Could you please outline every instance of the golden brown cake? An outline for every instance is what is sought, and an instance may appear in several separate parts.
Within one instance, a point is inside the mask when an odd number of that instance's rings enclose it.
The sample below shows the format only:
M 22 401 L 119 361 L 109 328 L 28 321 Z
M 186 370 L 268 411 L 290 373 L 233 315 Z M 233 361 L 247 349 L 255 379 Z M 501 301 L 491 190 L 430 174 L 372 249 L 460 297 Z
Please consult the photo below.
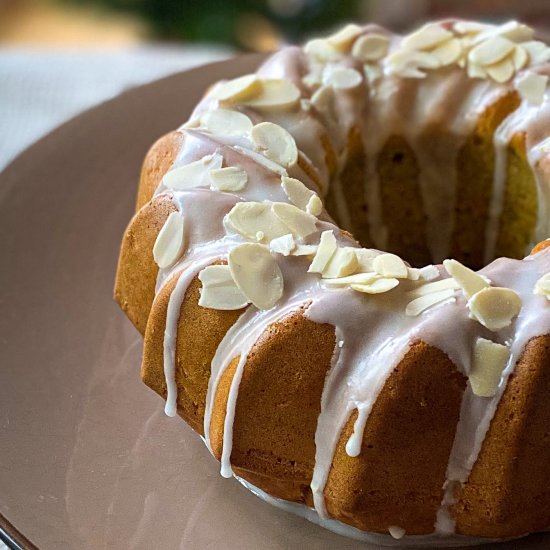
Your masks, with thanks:
M 123 238 L 115 288 L 117 302 L 144 337 L 142 380 L 166 400 L 166 414 L 179 415 L 203 437 L 226 477 L 234 476 L 261 497 L 348 536 L 381 544 L 466 544 L 515 537 L 550 528 L 550 251 L 544 241 L 522 260 L 535 243 L 550 236 L 550 99 L 548 92 L 550 49 L 527 27 L 513 21 L 499 26 L 452 20 L 429 24 L 406 36 L 396 36 L 379 27 L 349 25 L 330 37 L 279 50 L 253 74 L 213 85 L 183 127 L 159 139 L 145 158 L 135 214 Z

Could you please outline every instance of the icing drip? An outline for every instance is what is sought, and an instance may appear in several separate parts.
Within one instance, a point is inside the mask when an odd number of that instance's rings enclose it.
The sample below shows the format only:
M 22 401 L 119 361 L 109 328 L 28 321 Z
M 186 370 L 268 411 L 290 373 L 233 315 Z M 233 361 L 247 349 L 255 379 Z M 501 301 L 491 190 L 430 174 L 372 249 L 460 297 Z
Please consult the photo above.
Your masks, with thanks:
M 164 371 L 167 388 L 166 414 L 173 417 L 177 411 L 175 355 L 179 314 L 188 285 L 202 268 L 226 257 L 231 248 L 246 241 L 238 235 L 226 235 L 222 219 L 240 201 L 289 202 L 280 184 L 282 174 L 299 179 L 308 188 L 326 194 L 330 184 L 339 219 L 346 228 L 352 225 L 343 190 L 342 169 L 347 160 L 347 141 L 351 130 L 358 129 L 366 157 L 365 188 L 370 234 L 375 244 L 384 249 L 388 238 L 376 159 L 391 136 L 402 136 L 412 148 L 420 167 L 419 184 L 427 225 L 426 240 L 434 261 L 442 261 L 449 253 L 457 196 L 456 160 L 458 151 L 486 108 L 512 89 L 512 83 L 498 86 L 490 81 L 471 79 L 462 68 L 450 67 L 428 73 L 423 79 L 388 76 L 363 81 L 355 90 L 336 90 L 330 113 L 311 107 L 313 90 L 303 85 L 302 78 L 319 70 L 319 63 L 308 58 L 300 48 L 291 47 L 274 54 L 257 72 L 263 78 L 290 80 L 300 91 L 302 101 L 293 110 L 264 114 L 242 104 L 233 107 L 257 125 L 267 119 L 290 131 L 300 152 L 299 163 L 286 168 L 266 158 L 255 146 L 249 135 L 218 136 L 199 126 L 202 114 L 220 107 L 220 102 L 208 95 L 200 102 L 183 131 L 184 141 L 173 168 L 181 167 L 210 155 L 221 155 L 224 167 L 237 167 L 246 172 L 248 184 L 233 194 L 212 191 L 206 178 L 200 187 L 178 192 L 161 183 L 156 193 L 170 194 L 174 204 L 185 219 L 186 255 L 172 268 L 158 270 L 157 293 L 175 273 L 180 275 L 169 299 L 164 340 Z M 456 489 L 466 481 L 477 458 L 508 379 L 527 342 L 536 336 L 550 333 L 550 309 L 545 298 L 531 293 L 536 281 L 550 270 L 550 250 L 520 261 L 500 259 L 480 271 L 496 285 L 514 289 L 522 299 L 523 309 L 510 327 L 493 333 L 469 316 L 466 300 L 459 291 L 451 290 L 451 299 L 432 306 L 415 318 L 405 314 L 415 282 L 406 279 L 385 295 L 366 295 L 347 288 L 329 288 L 318 275 L 306 272 L 311 262 L 307 257 L 276 257 L 284 277 L 284 295 L 275 307 L 262 312 L 250 304 L 223 338 L 212 360 L 204 420 L 205 443 L 212 453 L 210 431 L 214 401 L 221 379 L 231 366 L 235 367 L 226 406 L 220 471 L 225 478 L 232 476 L 231 457 L 239 388 L 250 352 L 270 325 L 301 309 L 310 320 L 335 326 L 336 345 L 323 390 L 315 438 L 316 454 L 311 487 L 315 509 L 274 499 L 243 480 L 239 480 L 264 499 L 352 538 L 386 544 L 397 542 L 390 536 L 367 534 L 328 518 L 323 494 L 343 427 L 357 410 L 357 417 L 345 451 L 351 456 L 359 456 L 370 412 L 390 374 L 415 342 L 422 341 L 444 352 L 462 374 L 468 377 L 474 341 L 479 337 L 511 345 L 511 356 L 494 397 L 477 397 L 468 384 L 463 400 L 433 537 L 402 537 L 410 545 L 438 544 L 444 534 L 446 545 L 475 543 L 480 540 L 454 536 L 452 512 Z M 547 129 L 550 125 L 550 103 L 534 106 L 523 101 L 521 107 L 504 121 L 494 135 L 495 169 L 484 255 L 488 261 L 495 253 L 506 185 L 506 151 L 511 138 L 522 131 L 526 136 L 528 158 L 538 185 L 538 220 L 536 239 L 547 237 L 550 232 Z M 318 244 L 320 232 L 333 229 L 340 246 L 357 247 L 357 243 L 341 232 L 323 211 L 316 232 L 299 244 Z M 328 139 L 339 160 L 332 179 L 321 142 Z M 362 64 L 343 55 L 326 66 L 352 68 L 364 75 Z M 390 53 L 398 49 L 403 39 L 392 36 L 389 42 Z M 439 280 L 449 275 L 439 266 Z M 398 527 L 391 527 L 397 535 L 403 534 Z M 373 26 L 370 31 L 386 33 Z

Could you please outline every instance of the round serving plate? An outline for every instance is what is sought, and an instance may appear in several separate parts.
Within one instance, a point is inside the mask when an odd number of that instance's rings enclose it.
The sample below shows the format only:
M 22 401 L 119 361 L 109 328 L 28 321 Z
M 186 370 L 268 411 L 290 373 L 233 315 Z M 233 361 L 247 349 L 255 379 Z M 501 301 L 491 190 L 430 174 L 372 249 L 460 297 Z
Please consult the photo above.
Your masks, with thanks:
M 208 85 L 221 78 L 235 77 L 257 67 L 258 56 L 246 56 L 185 72 L 130 91 L 70 121 L 23 153 L 0 176 L 0 475 L 0 538 L 9 539 L 12 547 L 48 549 L 232 549 L 335 549 L 375 548 L 339 536 L 259 500 L 236 481 L 223 479 L 200 438 L 181 420 L 164 416 L 161 400 L 140 382 L 141 338 L 111 299 L 119 242 L 132 213 L 140 165 L 148 146 L 159 136 L 184 122 Z M 549 535 L 538 535 L 495 547 L 541 549 L 550 547 Z

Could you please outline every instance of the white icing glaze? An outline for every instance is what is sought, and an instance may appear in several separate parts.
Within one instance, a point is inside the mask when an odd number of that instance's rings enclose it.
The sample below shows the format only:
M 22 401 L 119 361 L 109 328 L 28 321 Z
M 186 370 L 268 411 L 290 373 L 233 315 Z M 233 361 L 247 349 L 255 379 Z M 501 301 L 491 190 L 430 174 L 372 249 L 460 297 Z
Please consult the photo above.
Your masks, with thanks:
M 550 270 L 550 251 L 545 251 L 522 261 L 499 259 L 480 271 L 495 284 L 515 289 L 523 300 L 523 311 L 510 327 L 493 334 L 469 317 L 465 298 L 457 291 L 453 299 L 434 306 L 416 317 L 406 316 L 407 294 L 417 283 L 403 280 L 397 288 L 383 295 L 365 295 L 346 288 L 327 288 L 318 275 L 307 273 L 309 262 L 305 257 L 277 257 L 286 283 L 283 297 L 275 307 L 263 312 L 250 305 L 223 338 L 212 361 L 204 423 L 205 441 L 211 452 L 210 425 L 215 395 L 220 379 L 233 360 L 239 358 L 229 392 L 225 418 L 221 464 L 222 475 L 230 477 L 233 428 L 239 386 L 249 353 L 269 325 L 302 308 L 309 320 L 334 325 L 337 343 L 323 392 L 315 439 L 316 453 L 312 483 L 315 510 L 276 500 L 243 481 L 255 494 L 350 537 L 386 544 L 397 542 L 390 536 L 367 534 L 328 518 L 324 501 L 324 489 L 342 428 L 356 409 L 359 413 L 346 449 L 350 456 L 359 456 L 369 413 L 387 379 L 413 343 L 420 340 L 443 351 L 466 377 L 469 372 L 473 343 L 477 336 L 511 344 L 511 357 L 494 398 L 475 397 L 469 386 L 465 392 L 433 536 L 402 538 L 409 545 L 437 544 L 444 535 L 446 545 L 474 544 L 480 540 L 453 536 L 454 526 L 450 511 L 456 487 L 465 482 L 476 460 L 508 378 L 529 339 L 550 332 L 550 307 L 544 297 L 531 294 L 535 281 Z M 391 136 L 402 136 L 411 146 L 419 164 L 421 196 L 427 220 L 426 242 L 435 262 L 442 261 L 449 252 L 454 223 L 457 184 L 455 167 L 457 153 L 485 109 L 513 87 L 469 78 L 463 69 L 452 67 L 430 72 L 422 80 L 386 76 L 334 94 L 333 118 L 303 102 L 294 110 L 263 115 L 247 107 L 235 106 L 256 124 L 266 119 L 287 129 L 294 137 L 301 154 L 299 163 L 287 170 L 270 164 L 254 149 L 249 136 L 218 137 L 198 128 L 185 128 L 183 144 L 174 168 L 216 153 L 223 156 L 223 166 L 238 166 L 248 173 L 248 184 L 235 194 L 217 193 L 206 188 L 170 192 L 162 183 L 156 193 L 169 193 L 186 220 L 187 255 L 171 269 L 158 272 L 157 291 L 173 273 L 181 273 L 169 301 L 164 342 L 165 373 L 168 392 L 166 414 L 176 414 L 175 351 L 179 312 L 188 284 L 203 266 L 226 257 L 229 249 L 244 239 L 225 235 L 222 218 L 239 201 L 289 202 L 279 182 L 282 173 L 301 180 L 308 188 L 333 195 L 339 220 L 345 228 L 352 226 L 339 175 L 346 160 L 349 131 L 358 128 L 366 156 L 365 190 L 371 238 L 383 250 L 387 237 L 376 165 L 379 153 Z M 503 122 L 494 136 L 496 163 L 485 250 L 486 261 L 491 261 L 497 241 L 506 181 L 506 149 L 512 135 L 525 132 L 528 155 L 538 186 L 538 212 L 537 241 L 550 233 L 550 183 L 544 167 L 548 155 L 549 101 L 535 107 L 523 101 L 520 108 Z M 309 100 L 313 91 L 303 86 L 302 77 L 319 69 L 299 48 L 289 47 L 272 56 L 257 72 L 261 78 L 289 78 L 301 91 L 302 97 Z M 333 229 L 341 246 L 358 246 L 339 230 L 324 211 L 316 234 L 307 238 L 305 244 L 317 244 L 321 231 Z M 330 174 L 321 140 L 329 140 L 339 161 L 336 174 Z M 207 95 L 196 108 L 190 120 L 198 120 L 204 112 L 219 107 L 219 102 Z M 362 72 L 363 67 L 347 55 L 327 65 L 350 67 Z M 398 48 L 402 38 L 391 35 L 390 53 Z M 365 32 L 388 33 L 371 25 Z M 440 278 L 449 277 L 440 267 Z

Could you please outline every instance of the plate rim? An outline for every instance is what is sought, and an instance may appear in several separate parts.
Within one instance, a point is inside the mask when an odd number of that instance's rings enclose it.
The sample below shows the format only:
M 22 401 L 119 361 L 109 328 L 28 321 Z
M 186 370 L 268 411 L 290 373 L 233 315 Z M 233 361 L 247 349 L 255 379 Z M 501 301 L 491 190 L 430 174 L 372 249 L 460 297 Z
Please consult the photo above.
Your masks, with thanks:
M 141 94 L 144 90 L 158 86 L 173 80 L 179 79 L 184 74 L 191 76 L 196 73 L 239 60 L 247 59 L 252 63 L 255 58 L 259 64 L 266 54 L 250 53 L 245 53 L 232 56 L 225 59 L 204 64 L 185 70 L 178 71 L 143 84 L 129 88 L 114 96 L 84 110 L 60 124 L 19 152 L 0 172 L 0 203 L 4 202 L 15 190 L 17 178 L 11 178 L 12 173 L 18 173 L 20 165 L 25 163 L 27 158 L 35 156 L 35 152 L 46 146 L 56 135 L 71 132 L 73 126 L 78 126 L 82 121 L 93 115 L 94 111 L 107 108 L 137 94 Z M 31 540 L 8 519 L 4 513 L 0 512 L 0 542 L 4 543 L 12 550 L 41 550 Z

